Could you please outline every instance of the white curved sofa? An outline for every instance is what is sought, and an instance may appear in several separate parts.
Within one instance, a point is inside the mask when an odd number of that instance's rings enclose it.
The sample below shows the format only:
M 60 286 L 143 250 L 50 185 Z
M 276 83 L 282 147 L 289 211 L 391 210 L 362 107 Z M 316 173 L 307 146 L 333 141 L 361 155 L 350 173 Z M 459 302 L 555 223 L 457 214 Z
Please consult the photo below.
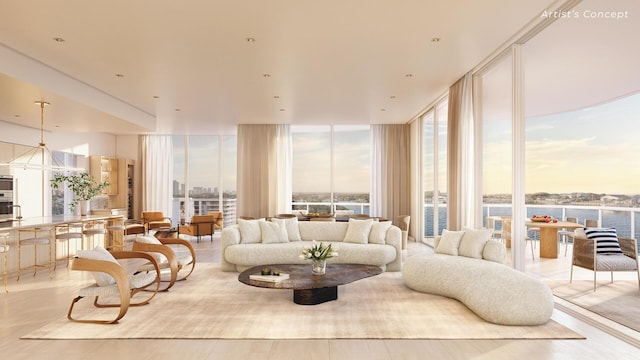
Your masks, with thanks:
M 549 287 L 538 279 L 518 271 L 503 264 L 506 252 L 503 244 L 493 240 L 487 240 L 482 243 L 481 257 L 472 257 L 459 254 L 439 253 L 414 255 L 408 258 L 403 267 L 403 275 L 406 285 L 413 290 L 457 299 L 480 317 L 489 322 L 504 325 L 538 325 L 546 323 L 552 315 L 554 304 L 553 296 Z M 438 249 L 440 239 L 436 239 L 434 249 Z M 481 246 L 476 243 L 476 250 Z
M 328 259 L 327 263 L 376 265 L 387 271 L 400 271 L 402 267 L 401 230 L 389 222 L 377 223 L 370 220 L 356 220 L 352 219 L 348 222 L 328 222 L 298 221 L 294 219 L 272 219 L 273 221 L 285 225 L 275 229 L 271 222 L 261 220 L 260 231 L 256 234 L 255 223 L 246 223 L 252 221 L 260 224 L 258 220 L 239 220 L 237 224 L 223 228 L 221 235 L 221 267 L 223 271 L 241 271 L 254 266 L 269 264 L 309 264 L 309 260 L 304 260 L 299 257 L 303 249 L 311 246 L 313 240 L 326 243 L 332 243 L 339 255 Z M 372 223 L 368 232 L 363 222 Z M 284 226 L 286 235 L 279 232 Z M 272 230 L 276 232 L 275 241 Z M 281 238 L 286 236 L 286 241 Z

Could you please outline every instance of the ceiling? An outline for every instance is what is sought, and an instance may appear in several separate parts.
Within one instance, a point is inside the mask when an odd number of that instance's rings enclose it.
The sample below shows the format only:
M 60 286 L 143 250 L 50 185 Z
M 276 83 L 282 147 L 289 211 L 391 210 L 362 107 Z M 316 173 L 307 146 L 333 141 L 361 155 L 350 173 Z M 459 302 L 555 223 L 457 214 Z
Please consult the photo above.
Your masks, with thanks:
M 456 80 L 483 60 L 542 12 L 551 1 L 527 0 L 452 0 L 448 1 L 406 0 L 395 2 L 376 0 L 313 1 L 309 0 L 252 0 L 218 1 L 126 0 L 98 1 L 0 0 L 0 120 L 38 128 L 40 124 L 40 111 L 33 101 L 44 100 L 52 103 L 45 111 L 45 130 L 71 132 L 209 134 L 234 132 L 238 123 L 351 124 L 406 123 L 440 95 Z

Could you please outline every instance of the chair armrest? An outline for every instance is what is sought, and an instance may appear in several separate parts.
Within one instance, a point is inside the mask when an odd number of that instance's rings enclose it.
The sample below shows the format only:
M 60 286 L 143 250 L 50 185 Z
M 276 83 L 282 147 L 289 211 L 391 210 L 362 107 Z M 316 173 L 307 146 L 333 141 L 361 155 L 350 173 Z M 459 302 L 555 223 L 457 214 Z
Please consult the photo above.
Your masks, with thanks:
M 159 253 L 166 257 L 170 266 L 173 267 L 177 267 L 177 260 L 174 251 L 170 248 L 166 246 L 157 244 L 150 244 L 146 243 L 134 242 L 132 246 L 133 251 L 146 253 L 150 252 Z
M 634 259 L 637 259 L 637 243 L 635 239 L 631 238 L 624 238 L 620 237 L 617 239 L 624 254 L 624 255 L 628 256 Z
M 164 245 L 178 245 L 187 247 L 191 254 L 195 263 L 195 251 L 192 245 L 189 241 L 183 239 L 169 238 L 160 238 L 159 241 Z

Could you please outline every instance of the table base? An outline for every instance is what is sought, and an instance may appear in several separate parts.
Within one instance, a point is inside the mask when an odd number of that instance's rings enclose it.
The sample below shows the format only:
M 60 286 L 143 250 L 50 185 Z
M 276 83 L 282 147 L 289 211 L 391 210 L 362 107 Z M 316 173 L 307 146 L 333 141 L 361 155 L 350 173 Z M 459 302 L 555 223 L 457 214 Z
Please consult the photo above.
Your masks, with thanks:
M 294 303 L 301 305 L 315 305 L 330 301 L 337 300 L 338 298 L 338 294 L 337 285 L 332 287 L 318 288 L 314 289 L 310 289 L 294 290 L 294 294 L 293 299 Z

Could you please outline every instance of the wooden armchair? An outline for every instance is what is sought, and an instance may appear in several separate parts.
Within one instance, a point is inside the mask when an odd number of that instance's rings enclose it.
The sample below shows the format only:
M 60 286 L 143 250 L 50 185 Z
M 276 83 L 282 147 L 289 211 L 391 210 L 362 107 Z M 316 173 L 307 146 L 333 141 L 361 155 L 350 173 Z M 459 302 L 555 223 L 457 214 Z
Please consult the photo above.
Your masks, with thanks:
M 93 273 L 96 281 L 93 285 L 81 289 L 78 296 L 72 300 L 67 316 L 68 320 L 87 323 L 110 324 L 117 323 L 127 312 L 129 307 L 148 304 L 151 299 L 157 294 L 160 284 L 160 269 L 152 256 L 146 253 L 130 251 L 115 251 L 111 253 L 102 248 L 97 248 L 93 250 L 79 250 L 71 265 L 71 270 L 88 271 Z M 119 307 L 119 312 L 113 320 L 92 319 L 78 319 L 73 317 L 74 306 L 78 301 L 87 296 L 94 296 L 94 307 Z M 153 266 L 153 272 L 128 275 L 124 268 L 115 260 L 140 258 L 148 260 Z M 156 285 L 151 294 L 136 302 L 131 302 L 132 297 L 140 291 L 151 288 L 155 283 Z M 99 303 L 100 296 L 105 297 L 111 295 L 119 295 L 119 303 Z
M 142 211 L 142 218 L 146 228 L 146 231 L 153 230 L 159 228 L 168 227 L 172 227 L 171 219 L 169 217 L 165 217 L 163 212 L 149 211 Z
M 216 224 L 214 215 L 194 215 L 191 220 L 187 225 L 180 226 L 179 233 L 198 237 L 197 238 L 197 242 L 199 242 L 201 237 L 208 235 L 211 237 L 211 241 L 213 241 L 213 236 L 215 229 Z
M 635 271 L 638 275 L 638 283 L 640 289 L 640 272 L 638 264 L 637 244 L 635 239 L 618 237 L 618 242 L 622 250 L 623 254 L 596 254 L 596 241 L 575 234 L 574 240 L 570 281 L 572 283 L 573 267 L 578 266 L 593 271 L 593 285 L 594 293 L 596 290 L 596 275 L 598 271 L 609 271 L 611 274 L 611 282 L 613 282 L 613 271 Z
M 223 226 L 223 213 L 221 212 L 215 212 L 211 211 L 206 214 L 208 215 L 213 215 L 214 219 L 214 230 L 222 230 Z
M 158 239 L 151 236 L 136 237 L 132 250 L 148 253 L 153 256 L 156 263 L 160 270 L 166 269 L 170 269 L 170 276 L 169 280 L 160 280 L 169 284 L 165 287 L 158 291 L 165 291 L 172 287 L 176 281 L 180 281 L 184 280 L 195 270 L 196 258 L 195 251 L 192 245 L 187 241 L 182 239 L 168 238 L 162 238 Z M 153 263 L 149 262 L 138 267 L 137 272 L 148 272 L 153 271 Z M 171 246 L 175 246 L 176 248 L 185 247 L 188 251 L 188 253 L 174 251 Z M 184 271 L 180 274 L 181 270 L 188 268 L 188 272 Z

